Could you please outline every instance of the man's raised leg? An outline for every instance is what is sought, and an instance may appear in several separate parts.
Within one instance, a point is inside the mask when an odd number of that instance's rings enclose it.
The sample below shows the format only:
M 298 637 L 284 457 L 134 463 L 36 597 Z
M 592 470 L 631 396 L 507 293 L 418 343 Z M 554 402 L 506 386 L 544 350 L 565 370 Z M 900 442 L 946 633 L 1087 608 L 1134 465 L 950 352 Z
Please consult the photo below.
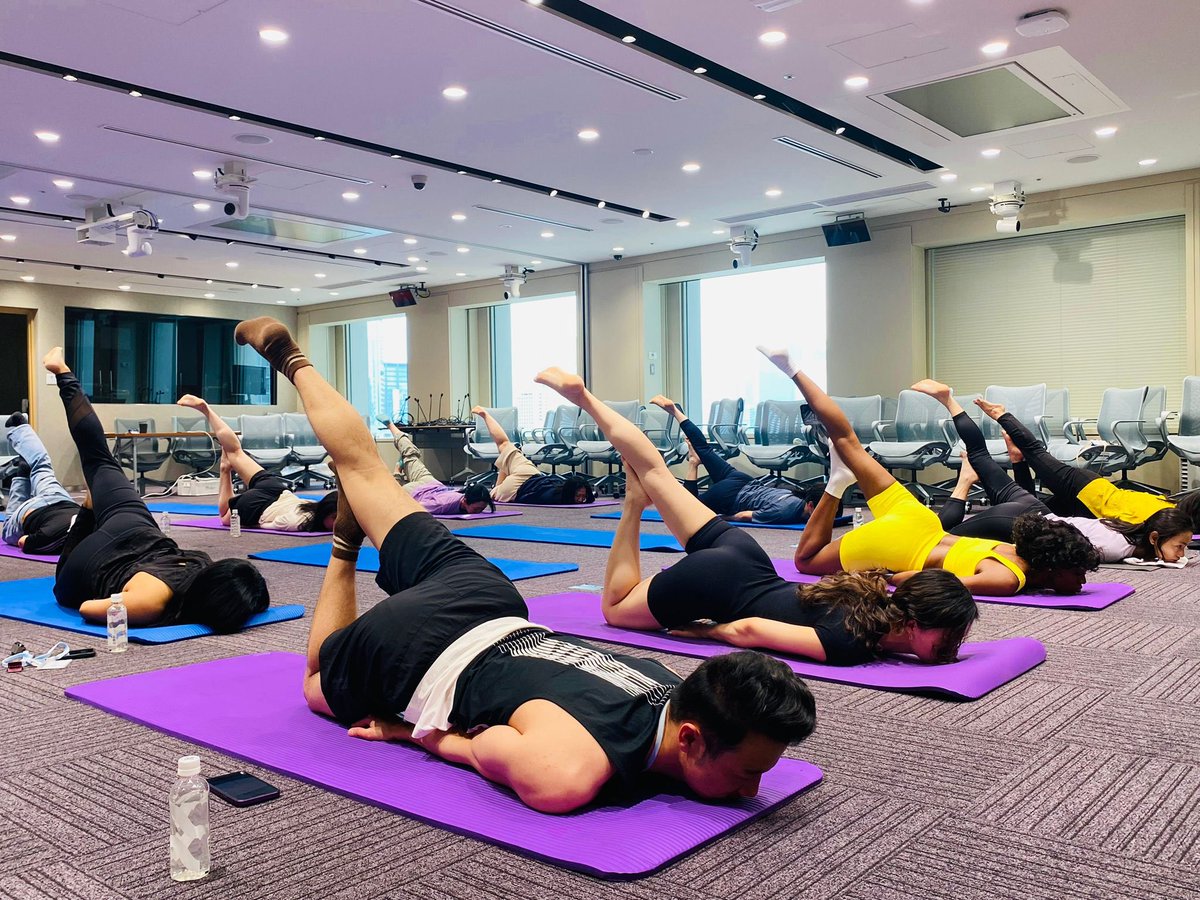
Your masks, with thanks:
M 241 322 L 234 333 L 237 343 L 250 345 L 295 385 L 314 431 L 337 466 L 341 485 L 357 520 L 373 543 L 380 546 L 390 530 L 402 517 L 425 510 L 394 479 L 376 450 L 374 439 L 358 412 L 320 375 L 300 350 L 283 324 L 268 316 Z
M 668 468 L 659 452 L 635 424 L 610 408 L 589 391 L 580 377 L 557 368 L 549 368 L 537 375 L 535 381 L 551 388 L 592 416 L 606 438 L 620 454 L 626 468 L 635 472 L 646 494 L 662 516 L 665 524 L 684 547 L 694 534 L 713 518 L 714 513 L 681 485 Z

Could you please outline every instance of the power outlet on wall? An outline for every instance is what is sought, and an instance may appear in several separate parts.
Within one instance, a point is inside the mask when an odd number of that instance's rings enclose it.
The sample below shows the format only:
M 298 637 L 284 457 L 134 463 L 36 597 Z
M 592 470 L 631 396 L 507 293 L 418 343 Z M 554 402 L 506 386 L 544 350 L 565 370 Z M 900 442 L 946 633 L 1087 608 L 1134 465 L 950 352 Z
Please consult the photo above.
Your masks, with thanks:
M 54 386 L 57 384 L 56 377 L 54 373 L 47 372 L 45 376 L 45 381 L 46 385 L 50 386 Z

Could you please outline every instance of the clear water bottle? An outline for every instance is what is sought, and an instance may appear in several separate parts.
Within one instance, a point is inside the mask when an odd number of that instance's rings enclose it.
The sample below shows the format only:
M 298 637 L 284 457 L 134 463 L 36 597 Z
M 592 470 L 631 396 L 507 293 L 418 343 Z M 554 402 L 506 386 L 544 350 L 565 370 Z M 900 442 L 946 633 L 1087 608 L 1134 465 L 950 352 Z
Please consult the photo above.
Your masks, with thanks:
M 161 530 L 164 535 L 169 535 L 171 527 L 169 512 L 162 512 L 160 520 L 160 526 Z
M 853 516 L 852 528 L 856 529 L 860 527 L 864 524 L 864 516 L 861 508 L 855 508 Z
M 209 822 L 209 784 L 200 774 L 200 756 L 183 756 L 178 760 L 177 778 L 170 792 L 169 803 L 171 829 L 170 842 L 170 876 L 175 881 L 190 881 L 206 877 L 210 871 Z
M 128 622 L 127 611 L 123 599 L 123 594 L 117 593 L 110 596 L 107 612 L 107 647 L 110 652 L 117 653 L 125 652 L 128 644 Z
M 240 537 L 241 532 L 240 515 L 238 511 L 235 509 L 230 513 L 229 532 L 230 536 L 235 538 Z

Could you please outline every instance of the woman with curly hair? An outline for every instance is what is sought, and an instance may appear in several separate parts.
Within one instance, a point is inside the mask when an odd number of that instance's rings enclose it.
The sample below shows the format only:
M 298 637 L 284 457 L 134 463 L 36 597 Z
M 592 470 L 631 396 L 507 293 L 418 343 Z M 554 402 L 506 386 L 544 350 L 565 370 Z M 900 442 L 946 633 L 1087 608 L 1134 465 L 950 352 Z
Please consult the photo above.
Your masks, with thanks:
M 978 611 L 973 597 L 957 579 L 943 571 L 919 572 L 891 594 L 881 573 L 840 574 L 816 584 L 798 586 L 779 577 L 766 551 L 748 534 L 724 521 L 677 481 L 647 437 L 637 427 L 598 400 L 577 376 L 550 368 L 536 378 L 590 414 L 624 460 L 627 478 L 625 499 L 606 569 L 601 605 L 606 621 L 615 626 L 640 630 L 672 629 L 675 633 L 719 640 L 738 646 L 787 653 L 834 665 L 854 665 L 887 654 L 911 654 L 926 662 L 952 662 Z M 643 579 L 640 568 L 639 535 L 642 512 L 652 503 L 688 555 L 670 567 Z M 710 620 L 714 625 L 696 625 L 698 620 Z
M 799 571 L 814 574 L 882 568 L 893 572 L 890 583 L 900 585 L 926 569 L 944 569 L 957 576 L 974 595 L 1011 596 L 1025 590 L 1051 590 L 1061 594 L 1076 594 L 1085 582 L 1087 572 L 1098 567 L 1098 555 L 1088 540 L 1073 526 L 1032 514 L 1021 515 L 1014 523 L 1014 543 L 947 535 L 934 512 L 925 508 L 862 447 L 842 410 L 791 361 L 787 351 L 758 349 L 793 380 L 830 434 L 831 472 L 825 493 L 809 521 L 796 550 L 795 563 Z M 875 520 L 837 540 L 832 539 L 833 522 L 842 493 L 857 480 Z M 948 386 L 926 379 L 912 388 L 938 398 L 954 415 L 962 412 Z

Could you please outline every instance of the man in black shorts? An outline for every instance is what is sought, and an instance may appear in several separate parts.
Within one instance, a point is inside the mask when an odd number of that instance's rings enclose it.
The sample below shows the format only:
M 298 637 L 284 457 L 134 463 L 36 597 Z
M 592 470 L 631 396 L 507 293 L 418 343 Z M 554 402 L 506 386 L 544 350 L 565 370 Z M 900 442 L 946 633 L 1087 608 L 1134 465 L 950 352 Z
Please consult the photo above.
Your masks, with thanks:
M 470 412 L 483 420 L 499 453 L 496 463 L 498 479 L 490 494 L 494 501 L 537 505 L 561 505 L 588 504 L 595 501 L 595 493 L 588 478 L 580 474 L 561 476 L 542 473 L 520 450 L 512 441 L 498 421 L 484 407 L 476 406 Z
M 264 317 L 239 324 L 237 341 L 251 345 L 296 385 L 317 435 L 336 463 L 339 486 L 333 553 L 313 616 L 303 693 L 311 709 L 349 724 L 351 737 L 410 741 L 451 762 L 471 766 L 488 779 L 509 787 L 530 807 L 547 812 L 567 812 L 589 803 L 609 780 L 633 781 L 645 771 L 680 780 L 704 798 L 754 796 L 761 776 L 775 764 L 788 745 L 809 735 L 815 724 L 814 702 L 805 684 L 783 664 L 757 653 L 736 653 L 710 659 L 684 680 L 654 661 L 610 653 L 528 622 L 523 598 L 501 572 L 445 530 L 390 476 L 358 414 L 314 369 L 281 323 Z M 354 591 L 355 561 L 365 533 L 380 548 L 381 568 L 376 582 L 392 595 L 359 618 Z

